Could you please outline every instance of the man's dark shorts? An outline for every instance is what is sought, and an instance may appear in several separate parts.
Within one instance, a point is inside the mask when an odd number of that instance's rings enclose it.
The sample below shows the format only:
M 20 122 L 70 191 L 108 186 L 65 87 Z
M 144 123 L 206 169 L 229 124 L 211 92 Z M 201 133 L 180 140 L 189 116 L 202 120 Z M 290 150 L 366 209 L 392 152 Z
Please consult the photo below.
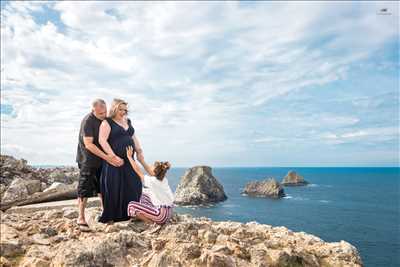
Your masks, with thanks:
M 79 164 L 80 174 L 77 193 L 78 197 L 82 198 L 86 198 L 90 197 L 95 196 L 99 193 L 100 193 L 100 179 L 101 171 L 102 167 L 97 168 L 81 166 Z

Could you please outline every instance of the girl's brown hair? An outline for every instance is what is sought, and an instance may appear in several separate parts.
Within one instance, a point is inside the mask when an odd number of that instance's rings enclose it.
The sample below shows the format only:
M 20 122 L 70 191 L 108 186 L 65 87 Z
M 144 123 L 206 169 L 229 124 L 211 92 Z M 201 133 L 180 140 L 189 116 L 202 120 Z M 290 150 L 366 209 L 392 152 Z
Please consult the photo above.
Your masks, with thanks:
M 156 161 L 154 164 L 154 173 L 157 179 L 161 181 L 163 180 L 167 172 L 170 168 L 170 163 L 168 162 L 160 162 Z

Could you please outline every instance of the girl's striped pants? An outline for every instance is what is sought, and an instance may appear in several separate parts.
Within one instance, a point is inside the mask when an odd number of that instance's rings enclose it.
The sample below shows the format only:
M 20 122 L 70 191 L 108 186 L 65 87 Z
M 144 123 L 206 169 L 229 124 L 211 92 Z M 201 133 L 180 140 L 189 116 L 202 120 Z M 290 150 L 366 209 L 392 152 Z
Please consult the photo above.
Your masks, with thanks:
M 133 217 L 134 217 L 139 213 L 149 219 L 158 224 L 163 224 L 167 222 L 172 216 L 172 211 L 173 211 L 172 207 L 162 207 L 158 208 L 152 204 L 150 197 L 147 194 L 143 193 L 142 194 L 139 202 L 133 201 L 129 202 L 127 210 L 128 212 L 128 216 Z

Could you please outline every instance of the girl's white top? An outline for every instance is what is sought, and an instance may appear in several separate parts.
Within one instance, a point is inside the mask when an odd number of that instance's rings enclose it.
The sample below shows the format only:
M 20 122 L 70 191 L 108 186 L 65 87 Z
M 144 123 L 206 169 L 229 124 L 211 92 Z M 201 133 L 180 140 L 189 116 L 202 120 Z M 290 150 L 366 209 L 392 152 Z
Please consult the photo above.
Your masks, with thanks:
M 146 175 L 144 175 L 143 186 L 144 186 L 143 191 L 143 193 L 148 194 L 153 204 L 157 207 L 173 207 L 174 195 L 170 187 L 169 188 L 168 180 L 166 177 L 161 181 L 156 178 L 157 177 Z

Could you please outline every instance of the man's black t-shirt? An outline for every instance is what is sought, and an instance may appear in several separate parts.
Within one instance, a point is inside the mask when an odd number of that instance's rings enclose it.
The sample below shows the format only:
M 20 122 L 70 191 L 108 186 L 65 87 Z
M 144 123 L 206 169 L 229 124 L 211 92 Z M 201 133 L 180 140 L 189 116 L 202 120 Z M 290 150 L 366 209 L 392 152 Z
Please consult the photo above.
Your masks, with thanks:
M 101 151 L 102 149 L 99 143 L 99 128 L 102 121 L 96 117 L 93 113 L 89 113 L 89 114 L 85 116 L 81 123 L 79 134 L 79 139 L 77 151 L 77 155 L 76 160 L 80 167 L 97 168 L 101 167 L 102 159 L 95 155 L 85 148 L 83 137 L 93 137 L 93 144 L 97 146 Z

